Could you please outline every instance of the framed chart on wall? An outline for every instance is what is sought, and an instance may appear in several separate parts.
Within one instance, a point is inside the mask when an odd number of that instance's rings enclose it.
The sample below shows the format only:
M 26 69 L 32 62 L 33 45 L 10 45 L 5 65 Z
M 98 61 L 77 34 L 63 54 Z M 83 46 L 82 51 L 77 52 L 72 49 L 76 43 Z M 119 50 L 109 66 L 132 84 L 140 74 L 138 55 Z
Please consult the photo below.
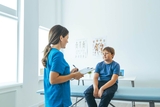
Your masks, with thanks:
M 102 37 L 100 38 L 94 38 L 92 41 L 92 55 L 96 57 L 101 57 L 103 53 L 102 52 L 104 47 L 106 47 L 106 37 Z
M 88 50 L 87 39 L 78 39 L 80 40 L 76 40 L 75 45 L 75 58 L 86 58 L 88 54 Z

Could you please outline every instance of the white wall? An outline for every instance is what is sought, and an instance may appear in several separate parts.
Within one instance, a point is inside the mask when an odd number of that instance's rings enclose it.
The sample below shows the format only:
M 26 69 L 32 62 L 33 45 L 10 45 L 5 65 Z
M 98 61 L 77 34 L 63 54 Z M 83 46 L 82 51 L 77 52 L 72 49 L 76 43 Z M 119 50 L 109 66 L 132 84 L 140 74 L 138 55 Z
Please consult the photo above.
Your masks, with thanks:
M 107 38 L 107 45 L 115 48 L 116 54 L 114 60 L 120 63 L 121 67 L 125 69 L 125 76 L 129 77 L 136 76 L 136 80 L 135 85 L 142 87 L 160 87 L 159 83 L 160 79 L 159 77 L 160 73 L 160 69 L 159 65 L 160 61 L 160 47 L 159 49 L 160 41 L 159 43 L 160 37 L 160 19 L 159 21 L 160 15 L 160 0 L 103 0 L 99 1 L 95 0 L 68 0 L 63 1 L 62 6 L 63 18 L 62 16 L 63 25 L 67 27 L 70 31 L 70 35 L 69 42 L 65 51 L 65 56 L 70 65 L 75 64 L 79 67 L 93 66 L 94 68 L 97 62 L 102 60 L 102 58 L 93 58 L 91 54 L 91 46 L 90 39 L 98 37 L 98 36 Z M 89 41 L 88 45 L 89 49 L 88 56 L 86 59 L 74 59 L 74 50 L 75 40 L 81 39 L 85 39 L 85 38 Z
M 61 0 L 39 0 L 39 23 L 40 21 L 39 25 L 50 29 L 53 25 L 57 24 L 61 24 L 61 18 L 62 14 L 61 9 Z
M 26 106 L 27 107 L 32 105 L 40 100 L 40 98 L 36 93 L 37 89 L 40 87 L 42 87 L 41 84 L 39 84 L 37 80 L 38 80 L 38 60 L 38 29 L 39 21 L 38 19 L 39 15 L 38 0 L 33 1 L 31 0 L 25 0 L 24 3 L 24 72 L 22 92 L 21 100 L 23 101 L 16 102 L 19 104 L 18 107 Z M 43 100 L 42 98 L 41 100 Z

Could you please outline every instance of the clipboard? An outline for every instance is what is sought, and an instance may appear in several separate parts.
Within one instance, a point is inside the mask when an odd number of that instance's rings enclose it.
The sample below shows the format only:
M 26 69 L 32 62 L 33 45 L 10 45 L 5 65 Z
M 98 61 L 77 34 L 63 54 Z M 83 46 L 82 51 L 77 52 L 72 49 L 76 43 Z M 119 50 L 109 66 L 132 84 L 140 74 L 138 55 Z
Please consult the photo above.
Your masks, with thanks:
M 88 67 L 84 68 L 78 71 L 81 72 L 79 73 L 86 74 L 93 71 L 95 69 L 93 68 Z

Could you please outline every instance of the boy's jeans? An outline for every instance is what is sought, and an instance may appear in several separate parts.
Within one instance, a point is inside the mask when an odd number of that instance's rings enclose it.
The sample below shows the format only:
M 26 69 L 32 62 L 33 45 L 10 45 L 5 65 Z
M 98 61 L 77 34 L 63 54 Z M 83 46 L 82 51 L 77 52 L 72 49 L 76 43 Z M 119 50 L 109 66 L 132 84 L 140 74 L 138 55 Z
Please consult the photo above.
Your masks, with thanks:
M 116 82 L 114 85 L 110 87 L 105 90 L 104 91 L 101 97 L 101 99 L 98 107 L 108 107 L 109 104 L 114 95 L 115 91 L 116 92 L 118 88 L 118 86 Z M 92 85 L 86 89 L 84 93 L 85 94 L 85 98 L 88 105 L 88 107 L 97 107 L 97 102 L 96 104 L 95 97 L 93 95 L 93 85 Z M 106 82 L 107 81 L 103 82 L 105 81 L 99 81 L 98 83 L 98 87 L 100 90 L 100 87 L 104 85 Z

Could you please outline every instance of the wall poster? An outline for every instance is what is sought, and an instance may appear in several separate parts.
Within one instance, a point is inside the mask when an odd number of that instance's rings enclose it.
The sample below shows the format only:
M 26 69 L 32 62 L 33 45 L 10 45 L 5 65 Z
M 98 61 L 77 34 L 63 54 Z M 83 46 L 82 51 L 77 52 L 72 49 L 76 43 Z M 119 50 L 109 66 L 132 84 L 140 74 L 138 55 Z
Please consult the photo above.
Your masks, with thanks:
M 75 44 L 75 58 L 86 58 L 88 54 L 88 50 L 87 41 L 86 39 L 79 39 L 81 40 L 77 40 Z
M 99 57 L 100 55 L 100 57 L 104 54 L 102 52 L 104 47 L 106 47 L 106 38 L 104 37 L 100 37 L 102 38 L 94 38 L 92 41 L 92 55 L 96 57 Z

